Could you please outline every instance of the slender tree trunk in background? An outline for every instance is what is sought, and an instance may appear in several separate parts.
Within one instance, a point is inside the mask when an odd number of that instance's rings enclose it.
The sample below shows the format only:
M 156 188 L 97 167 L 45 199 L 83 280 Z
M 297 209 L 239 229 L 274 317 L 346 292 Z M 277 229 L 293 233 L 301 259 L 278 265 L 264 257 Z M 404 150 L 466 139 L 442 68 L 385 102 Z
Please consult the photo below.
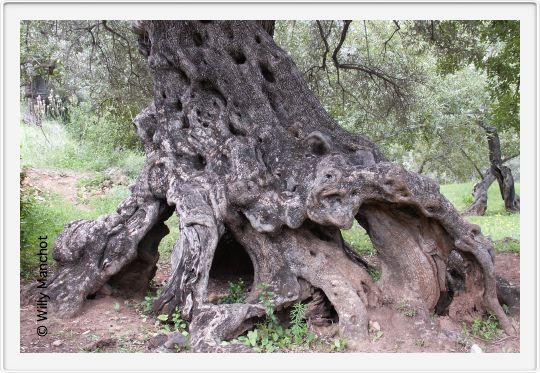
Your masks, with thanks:
M 325 111 L 310 90 L 292 60 L 256 21 L 146 21 L 137 23 L 141 52 L 146 56 L 154 77 L 154 103 L 138 115 L 134 123 L 146 149 L 147 163 L 128 197 L 115 214 L 93 221 L 78 221 L 68 225 L 55 244 L 54 255 L 61 269 L 49 287 L 52 305 L 65 316 L 77 314 L 86 298 L 108 283 L 121 292 L 144 289 L 154 274 L 159 240 L 168 232 L 163 223 L 174 211 L 179 217 L 180 238 L 173 250 L 171 277 L 153 306 L 156 312 L 172 313 L 177 307 L 189 322 L 193 351 L 223 351 L 233 348 L 220 342 L 237 336 L 266 314 L 256 284 L 267 283 L 275 295 L 273 302 L 278 313 L 303 300 L 319 317 L 333 313 L 341 334 L 355 350 L 368 340 L 368 320 L 389 304 L 406 299 L 426 315 L 434 311 L 460 319 L 475 317 L 486 309 L 497 315 L 507 334 L 515 331 L 497 300 L 493 246 L 477 226 L 467 223 L 439 191 L 438 183 L 387 161 L 373 143 L 365 137 L 345 132 Z M 246 252 L 253 269 L 253 282 L 245 304 L 213 304 L 208 298 L 208 288 L 214 261 L 232 254 L 240 248 Z M 355 219 L 365 228 L 378 252 L 382 274 L 379 281 L 374 282 L 364 261 L 343 240 L 340 229 L 351 227 Z
M 488 194 L 488 190 L 491 185 L 495 180 L 490 167 L 484 172 L 482 180 L 478 183 L 474 185 L 472 194 L 473 196 L 473 203 L 467 207 L 463 213 L 465 215 L 472 215 L 483 216 L 487 208 Z
M 464 212 L 465 215 L 484 215 L 487 208 L 488 190 L 493 181 L 497 180 L 506 211 L 513 212 L 519 212 L 520 208 L 520 198 L 515 192 L 514 180 L 512 174 L 511 169 L 503 164 L 502 156 L 499 137 L 497 129 L 479 122 L 479 126 L 486 132 L 489 150 L 490 168 L 484 172 L 484 176 L 481 181 L 474 186 L 473 193 L 474 201 Z

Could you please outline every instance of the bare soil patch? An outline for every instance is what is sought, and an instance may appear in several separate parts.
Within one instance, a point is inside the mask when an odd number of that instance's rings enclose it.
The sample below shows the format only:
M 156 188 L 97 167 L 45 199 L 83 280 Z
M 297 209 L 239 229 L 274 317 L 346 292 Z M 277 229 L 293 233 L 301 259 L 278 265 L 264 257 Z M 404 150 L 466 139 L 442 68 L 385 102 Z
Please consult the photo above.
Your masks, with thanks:
M 93 175 L 91 172 L 84 172 L 69 170 L 58 170 L 44 169 L 28 168 L 24 171 L 26 172 L 25 184 L 36 188 L 42 192 L 49 192 L 56 193 L 62 196 L 63 198 L 79 208 L 87 209 L 88 208 L 77 196 L 77 183 L 79 179 Z

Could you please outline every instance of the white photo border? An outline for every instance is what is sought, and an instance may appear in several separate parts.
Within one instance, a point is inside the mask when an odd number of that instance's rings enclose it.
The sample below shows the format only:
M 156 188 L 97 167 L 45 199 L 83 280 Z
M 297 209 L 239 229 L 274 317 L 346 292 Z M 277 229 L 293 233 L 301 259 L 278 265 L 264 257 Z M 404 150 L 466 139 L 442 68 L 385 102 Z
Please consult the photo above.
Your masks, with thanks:
M 391 1 L 369 2 L 341 1 L 337 2 L 279 1 L 250 2 L 246 1 L 176 1 L 118 1 L 114 2 L 96 1 L 4 1 L 1 8 L 2 24 L 2 130 L 1 134 L 2 150 L 1 188 L 2 194 L 2 225 L 0 229 L 2 240 L 2 287 L 1 304 L 2 320 L 1 367 L 2 371 L 131 371 L 286 371 L 414 371 L 537 371 L 538 367 L 538 229 L 538 116 L 536 103 L 538 98 L 538 3 L 534 1 L 422 2 Z M 87 354 L 20 353 L 19 260 L 19 143 L 19 21 L 27 19 L 104 19 L 111 19 L 368 19 L 373 20 L 406 19 L 520 19 L 521 31 L 521 137 L 521 264 L 521 310 L 520 353 L 463 354 L 457 353 L 352 353 L 330 354 L 315 353 L 295 354 L 152 354 L 133 353 Z

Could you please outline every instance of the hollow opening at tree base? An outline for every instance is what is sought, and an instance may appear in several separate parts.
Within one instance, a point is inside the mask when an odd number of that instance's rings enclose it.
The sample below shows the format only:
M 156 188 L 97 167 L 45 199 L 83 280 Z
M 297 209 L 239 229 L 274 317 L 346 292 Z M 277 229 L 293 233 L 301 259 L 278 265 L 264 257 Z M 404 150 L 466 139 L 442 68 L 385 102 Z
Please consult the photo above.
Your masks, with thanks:
M 254 269 L 251 259 L 242 245 L 236 241 L 230 232 L 226 231 L 221 238 L 216 248 L 211 268 L 209 273 L 208 290 L 208 301 L 215 304 L 222 302 L 233 303 L 240 301 L 239 297 L 245 296 L 253 289 Z M 229 299 L 224 298 L 229 297 Z
M 337 326 L 339 322 L 339 316 L 333 305 L 325 294 L 321 289 L 315 288 L 312 292 L 311 296 L 303 301 L 305 311 L 304 316 L 312 330 L 318 334 L 333 334 L 337 332 Z M 290 311 L 288 316 L 290 317 Z

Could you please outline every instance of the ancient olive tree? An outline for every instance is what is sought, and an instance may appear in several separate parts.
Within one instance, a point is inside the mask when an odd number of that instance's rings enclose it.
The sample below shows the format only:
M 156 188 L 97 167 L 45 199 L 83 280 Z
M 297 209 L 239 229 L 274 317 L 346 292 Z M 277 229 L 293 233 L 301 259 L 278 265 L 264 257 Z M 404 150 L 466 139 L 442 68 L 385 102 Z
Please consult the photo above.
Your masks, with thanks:
M 368 336 L 368 318 L 391 299 L 409 299 L 419 309 L 459 317 L 486 309 L 497 315 L 506 333 L 513 333 L 513 327 L 497 301 L 493 246 L 477 226 L 467 223 L 440 193 L 436 182 L 388 162 L 368 138 L 347 133 L 325 112 L 304 81 L 291 58 L 275 44 L 263 23 L 252 21 L 147 21 L 135 23 L 141 53 L 146 56 L 154 78 L 154 103 L 139 114 L 134 122 L 146 152 L 146 163 L 130 194 L 115 213 L 93 221 L 82 220 L 69 223 L 55 244 L 54 257 L 60 267 L 48 290 L 54 310 L 65 317 L 75 315 L 87 298 L 107 284 L 122 293 L 144 291 L 155 274 L 159 241 L 169 232 L 164 222 L 174 213 L 178 214 L 180 235 L 172 256 L 172 275 L 154 305 L 154 310 L 171 314 L 178 307 L 185 319 L 190 320 L 191 341 L 194 351 L 218 351 L 226 348 L 220 342 L 245 332 L 266 313 L 258 299 L 258 287 L 252 286 L 245 304 L 213 304 L 207 297 L 213 259 L 244 249 L 253 267 L 253 284 L 267 283 L 275 294 L 273 301 L 277 311 L 299 301 L 310 303 L 313 317 L 333 314 L 342 336 L 354 347 Z M 377 250 L 382 276 L 376 283 L 370 277 L 371 266 L 344 242 L 339 229 L 352 227 L 354 219 L 365 228 Z

